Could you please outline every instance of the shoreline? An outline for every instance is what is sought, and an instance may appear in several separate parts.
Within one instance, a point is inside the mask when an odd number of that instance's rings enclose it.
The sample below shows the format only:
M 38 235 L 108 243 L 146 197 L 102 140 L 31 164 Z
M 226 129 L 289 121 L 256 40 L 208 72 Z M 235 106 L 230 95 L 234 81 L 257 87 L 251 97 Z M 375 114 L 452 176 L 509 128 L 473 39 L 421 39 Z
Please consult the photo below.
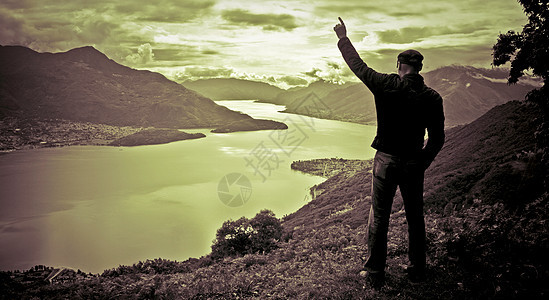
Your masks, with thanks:
M 63 119 L 48 119 L 6 117 L 0 121 L 0 156 L 20 150 L 74 146 L 111 146 L 109 147 L 152 145 L 207 137 L 201 133 L 189 133 L 183 130 L 193 131 L 197 129 L 204 129 L 214 133 L 228 133 L 244 131 L 287 129 L 287 124 L 271 120 L 253 119 L 242 122 L 234 122 L 228 125 L 211 128 L 183 128 L 179 129 L 167 128 L 120 126 L 97 123 L 72 121 Z
M 114 141 L 123 137 L 134 134 L 141 131 L 146 128 L 139 127 L 123 126 L 118 126 L 86 122 L 79 122 L 60 119 L 45 119 L 5 117 L 0 123 L 0 155 L 10 153 L 19 150 L 23 150 L 81 145 L 105 146 Z

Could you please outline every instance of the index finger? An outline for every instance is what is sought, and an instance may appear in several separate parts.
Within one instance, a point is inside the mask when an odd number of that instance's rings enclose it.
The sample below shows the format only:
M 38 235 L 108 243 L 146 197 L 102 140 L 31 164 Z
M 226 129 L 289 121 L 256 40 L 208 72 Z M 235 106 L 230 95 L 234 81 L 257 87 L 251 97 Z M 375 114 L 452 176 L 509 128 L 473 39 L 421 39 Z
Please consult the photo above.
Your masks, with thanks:
M 342 25 L 345 25 L 342 19 L 340 18 L 342 17 L 338 17 L 339 20 Z

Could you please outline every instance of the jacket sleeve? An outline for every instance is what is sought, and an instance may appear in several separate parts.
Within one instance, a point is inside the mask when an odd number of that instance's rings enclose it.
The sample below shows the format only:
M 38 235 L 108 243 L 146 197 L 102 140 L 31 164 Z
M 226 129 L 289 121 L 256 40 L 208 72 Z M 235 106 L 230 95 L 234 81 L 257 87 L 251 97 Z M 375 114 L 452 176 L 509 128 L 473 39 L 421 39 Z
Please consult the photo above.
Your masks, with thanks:
M 428 119 L 427 127 L 428 139 L 426 145 L 423 150 L 424 167 L 426 170 L 433 161 L 442 148 L 444 144 L 445 140 L 444 123 L 445 119 L 443 108 L 443 101 L 441 97 L 437 94 L 436 100 L 435 100 L 431 110 L 428 111 L 430 115 Z
M 353 72 L 373 93 L 377 90 L 394 84 L 388 74 L 379 73 L 374 70 L 367 65 L 361 58 L 348 37 L 344 37 L 339 40 L 338 46 L 346 63 Z

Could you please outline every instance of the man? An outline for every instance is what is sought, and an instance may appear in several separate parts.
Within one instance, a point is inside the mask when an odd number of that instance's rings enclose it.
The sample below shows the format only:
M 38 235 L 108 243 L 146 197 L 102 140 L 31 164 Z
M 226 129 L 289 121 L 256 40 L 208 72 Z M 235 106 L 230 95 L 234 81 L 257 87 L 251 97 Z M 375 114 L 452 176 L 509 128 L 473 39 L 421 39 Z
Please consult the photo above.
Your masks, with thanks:
M 432 162 L 444 144 L 444 116 L 441 96 L 435 91 L 426 86 L 423 78 L 419 73 L 422 68 L 423 57 L 417 50 L 407 50 L 399 54 L 397 60 L 398 74 L 385 74 L 374 71 L 362 60 L 346 35 L 346 28 L 340 17 L 340 23 L 333 28 L 339 38 L 338 46 L 345 61 L 353 72 L 370 90 L 374 94 L 377 117 L 377 134 L 371 146 L 377 150 L 374 160 L 372 186 L 372 204 L 369 215 L 367 241 L 369 251 L 363 273 L 374 288 L 379 289 L 384 283 L 387 252 L 387 235 L 392 203 L 398 185 L 402 194 L 408 226 L 409 246 L 409 264 L 407 271 L 410 281 L 417 282 L 423 280 L 425 276 L 426 261 L 425 248 L 425 226 L 423 212 L 423 188 L 424 172 Z M 424 147 L 425 129 L 428 134 L 428 141 Z

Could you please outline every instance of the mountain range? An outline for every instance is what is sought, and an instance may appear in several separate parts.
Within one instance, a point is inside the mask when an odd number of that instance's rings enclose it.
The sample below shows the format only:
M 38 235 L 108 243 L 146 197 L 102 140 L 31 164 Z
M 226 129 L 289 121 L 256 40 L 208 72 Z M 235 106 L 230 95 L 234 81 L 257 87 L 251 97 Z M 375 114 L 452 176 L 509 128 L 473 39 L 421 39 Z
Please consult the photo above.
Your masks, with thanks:
M 286 112 L 304 114 L 317 117 L 363 123 L 375 123 L 375 108 L 371 92 L 361 83 L 349 83 L 338 85 L 323 81 L 312 82 L 308 87 L 298 87 L 287 90 L 279 89 L 265 83 L 259 83 L 251 81 L 238 80 L 238 84 L 233 80 L 206 79 L 198 81 L 182 83 L 187 87 L 214 98 L 224 95 L 222 91 L 231 91 L 231 98 L 224 99 L 254 99 L 286 106 Z M 470 123 L 495 106 L 513 100 L 523 99 L 527 92 L 540 86 L 540 81 L 525 76 L 518 84 L 509 86 L 506 80 L 508 71 L 504 69 L 488 69 L 453 65 L 440 68 L 423 74 L 426 84 L 440 93 L 444 100 L 444 106 L 447 126 L 452 126 Z
M 260 99 L 267 101 L 273 102 L 276 100 L 276 96 L 284 90 L 267 83 L 233 78 L 213 78 L 211 79 L 202 79 L 194 81 L 186 81 L 182 83 L 186 88 L 197 91 L 204 96 L 216 100 L 237 100 Z
M 249 124 L 256 122 L 250 116 L 230 110 L 217 104 L 211 100 L 168 79 L 161 74 L 143 70 L 137 70 L 118 64 L 96 49 L 89 46 L 75 49 L 62 53 L 39 53 L 21 46 L 0 46 L 0 117 L 13 116 L 20 117 L 60 119 L 123 126 L 159 127 L 172 128 L 213 128 L 221 126 L 227 127 L 230 123 Z M 264 129 L 280 127 L 280 123 L 272 121 L 272 125 L 262 122 L 257 127 Z

